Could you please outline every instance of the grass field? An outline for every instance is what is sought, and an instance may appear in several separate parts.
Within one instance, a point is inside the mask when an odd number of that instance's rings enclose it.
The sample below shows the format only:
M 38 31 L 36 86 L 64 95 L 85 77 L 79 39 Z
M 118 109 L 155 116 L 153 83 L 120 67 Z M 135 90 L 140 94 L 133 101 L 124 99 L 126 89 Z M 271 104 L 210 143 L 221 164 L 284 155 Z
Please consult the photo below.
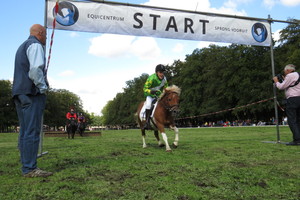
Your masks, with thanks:
M 148 148 L 143 149 L 139 130 L 102 131 L 102 136 L 76 137 L 73 141 L 63 137 L 44 137 L 44 150 L 50 152 L 37 160 L 40 168 L 54 172 L 53 176 L 46 178 L 22 178 L 20 171 L 19 154 L 16 147 L 17 143 L 17 133 L 0 133 L 0 199 L 18 199 L 31 200 L 52 199 L 71 200 L 84 199 L 90 200 L 97 199 L 117 199 L 140 200 L 144 199 L 163 200 L 177 200 L 199 199 L 215 200 L 219 199 L 230 200 L 247 199 L 251 200 L 260 199 L 265 200 L 269 199 L 300 200 L 300 146 L 288 146 L 281 144 L 264 143 L 261 141 L 276 141 L 276 127 L 228 127 L 226 128 L 208 128 L 180 129 L 180 136 L 179 147 L 170 153 L 165 152 L 165 148 L 159 148 L 152 132 L 148 132 L 147 140 Z M 291 141 L 292 136 L 288 127 L 280 127 L 281 141 Z M 173 142 L 174 135 L 171 131 L 167 131 L 169 142 Z

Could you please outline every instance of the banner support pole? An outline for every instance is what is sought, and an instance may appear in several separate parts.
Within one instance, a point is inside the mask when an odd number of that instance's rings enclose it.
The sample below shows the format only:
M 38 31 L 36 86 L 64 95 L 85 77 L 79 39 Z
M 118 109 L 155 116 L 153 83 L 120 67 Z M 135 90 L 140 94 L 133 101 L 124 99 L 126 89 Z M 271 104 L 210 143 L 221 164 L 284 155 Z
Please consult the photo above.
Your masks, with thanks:
M 280 143 L 280 139 L 279 122 L 278 115 L 277 98 L 276 87 L 274 83 L 273 85 L 274 102 L 275 115 L 276 129 L 277 136 L 277 140 L 276 143 Z M 273 44 L 272 35 L 271 36 L 270 48 L 271 58 L 272 73 L 272 77 L 276 76 L 275 75 L 275 70 L 274 57 Z M 272 34 L 272 32 L 271 28 L 271 24 L 273 21 L 269 14 L 268 16 L 268 20 L 270 24 L 270 34 Z
M 48 154 L 48 152 L 43 152 L 43 146 L 44 134 L 43 130 L 44 116 L 42 116 L 41 125 L 40 135 L 39 148 L 37 157 L 39 158 L 40 157 L 46 154 Z M 47 0 L 45 0 L 45 4 L 44 21 L 44 26 L 47 31 L 47 8 L 48 8 L 47 4 Z M 44 53 L 44 57 L 46 57 L 46 46 L 47 42 L 46 41 Z M 46 63 L 45 64 L 46 66 Z

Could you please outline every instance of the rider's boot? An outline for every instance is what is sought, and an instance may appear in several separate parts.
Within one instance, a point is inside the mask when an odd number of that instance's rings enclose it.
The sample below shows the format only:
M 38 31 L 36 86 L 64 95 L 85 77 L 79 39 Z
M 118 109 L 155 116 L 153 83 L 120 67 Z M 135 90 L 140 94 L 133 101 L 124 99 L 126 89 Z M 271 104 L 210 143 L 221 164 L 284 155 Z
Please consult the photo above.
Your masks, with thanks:
M 146 122 L 144 126 L 144 129 L 150 129 L 151 128 L 150 125 L 150 120 L 151 110 L 150 109 L 146 109 Z

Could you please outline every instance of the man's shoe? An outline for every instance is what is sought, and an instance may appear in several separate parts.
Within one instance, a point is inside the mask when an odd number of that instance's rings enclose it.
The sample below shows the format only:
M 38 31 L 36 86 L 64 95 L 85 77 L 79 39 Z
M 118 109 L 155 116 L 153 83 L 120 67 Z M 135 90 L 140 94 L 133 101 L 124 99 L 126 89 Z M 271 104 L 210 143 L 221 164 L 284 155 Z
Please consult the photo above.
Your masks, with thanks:
M 295 140 L 297 141 L 293 141 L 286 144 L 287 145 L 300 145 L 300 140 Z
M 25 177 L 31 178 L 34 177 L 47 177 L 53 175 L 53 173 L 51 172 L 44 171 L 38 168 L 37 168 L 32 171 L 28 173 L 23 175 Z

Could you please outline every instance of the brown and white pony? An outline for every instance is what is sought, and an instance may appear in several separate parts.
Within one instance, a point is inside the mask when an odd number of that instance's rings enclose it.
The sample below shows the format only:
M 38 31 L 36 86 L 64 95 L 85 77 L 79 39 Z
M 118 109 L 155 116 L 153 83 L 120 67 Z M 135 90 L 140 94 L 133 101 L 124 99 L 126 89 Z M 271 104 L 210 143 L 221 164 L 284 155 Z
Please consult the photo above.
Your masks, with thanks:
M 154 134 L 157 140 L 160 147 L 165 146 L 160 140 L 158 130 L 161 134 L 166 147 L 166 152 L 172 151 L 169 145 L 167 136 L 165 132 L 165 127 L 167 126 L 171 128 L 171 129 L 175 131 L 175 139 L 173 145 L 177 149 L 179 138 L 179 129 L 175 126 L 174 117 L 179 111 L 179 98 L 181 90 L 178 86 L 173 85 L 173 86 L 166 87 L 158 100 L 156 107 L 153 111 L 152 116 L 151 122 L 152 121 L 151 125 L 154 131 Z M 143 129 L 144 125 L 146 122 L 144 118 L 142 119 L 141 111 L 144 105 L 144 102 L 141 102 L 138 107 L 137 113 L 139 126 L 140 126 L 142 134 L 143 148 L 147 147 L 145 140 L 145 129 Z
M 77 119 L 76 119 L 72 117 L 69 121 L 68 119 L 67 126 L 67 130 L 69 140 L 70 138 L 74 139 L 74 136 L 77 129 Z

